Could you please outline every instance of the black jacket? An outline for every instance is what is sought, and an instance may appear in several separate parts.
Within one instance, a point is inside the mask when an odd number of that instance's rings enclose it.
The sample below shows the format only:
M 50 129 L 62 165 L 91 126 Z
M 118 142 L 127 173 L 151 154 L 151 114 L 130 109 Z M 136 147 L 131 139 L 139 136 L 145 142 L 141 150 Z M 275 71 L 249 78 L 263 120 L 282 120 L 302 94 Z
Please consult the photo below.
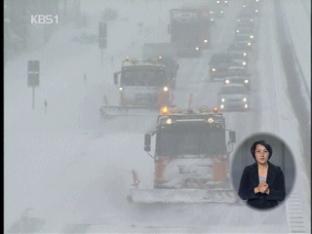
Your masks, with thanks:
M 262 209 L 271 208 L 277 205 L 279 201 L 283 201 L 285 197 L 285 188 L 284 175 L 280 167 L 276 166 L 269 162 L 268 163 L 268 172 L 266 181 L 268 185 L 270 190 L 269 194 L 258 193 L 254 194 L 254 188 L 258 186 L 259 182 L 258 172 L 258 168 L 257 163 L 247 166 L 244 170 L 241 178 L 239 190 L 239 195 L 241 199 L 246 200 L 249 205 L 256 208 Z

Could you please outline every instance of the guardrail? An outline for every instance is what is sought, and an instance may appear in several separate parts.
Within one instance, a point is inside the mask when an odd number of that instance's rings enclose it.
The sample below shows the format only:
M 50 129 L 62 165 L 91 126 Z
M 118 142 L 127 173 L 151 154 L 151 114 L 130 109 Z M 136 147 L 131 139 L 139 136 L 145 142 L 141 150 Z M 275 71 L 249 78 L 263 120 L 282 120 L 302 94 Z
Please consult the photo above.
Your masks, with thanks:
M 293 108 L 296 117 L 298 121 L 298 128 L 302 144 L 301 153 L 305 165 L 305 174 L 310 182 L 311 180 L 310 174 L 311 170 L 310 166 L 311 160 L 311 147 L 310 142 L 311 136 L 309 130 L 311 112 L 310 107 L 311 94 L 296 53 L 294 45 L 289 29 L 287 19 L 284 14 L 282 5 L 281 4 L 281 0 L 274 0 L 274 7 L 277 27 L 277 36 L 282 62 L 284 68 L 288 90 L 288 96 Z M 289 226 L 292 232 L 308 233 L 308 225 L 305 221 L 305 215 L 309 216 L 309 214 L 305 213 L 302 206 L 304 202 L 300 196 L 305 196 L 303 195 L 294 194 L 288 199 L 287 206 L 287 213 Z M 310 187 L 305 189 L 309 191 Z

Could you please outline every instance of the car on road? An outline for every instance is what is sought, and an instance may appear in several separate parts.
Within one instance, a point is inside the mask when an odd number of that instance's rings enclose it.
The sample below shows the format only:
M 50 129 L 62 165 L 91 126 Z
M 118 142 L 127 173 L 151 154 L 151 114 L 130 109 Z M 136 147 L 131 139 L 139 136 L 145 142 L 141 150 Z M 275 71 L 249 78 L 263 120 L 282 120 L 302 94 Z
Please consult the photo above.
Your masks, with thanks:
M 229 52 L 233 52 L 248 53 L 248 51 L 251 51 L 253 47 L 253 43 L 249 41 L 233 41 L 230 45 L 227 50 Z
M 250 77 L 252 76 L 248 75 L 248 76 L 243 75 L 245 76 L 233 75 L 235 76 L 230 76 L 226 77 L 224 81 L 224 85 L 226 86 L 234 84 L 239 84 L 245 86 L 249 91 L 250 89 Z
M 230 53 L 225 52 L 223 53 L 218 53 L 213 55 L 210 60 L 209 65 L 209 76 L 211 81 L 216 81 L 220 80 L 223 81 L 225 76 L 238 75 L 244 75 L 248 74 L 247 65 L 247 61 L 239 56 L 241 56 L 241 55 Z
M 232 84 L 230 85 L 226 85 L 222 87 L 218 93 L 218 103 L 220 110 L 225 111 L 248 111 L 250 108 L 249 103 L 250 105 L 249 94 L 248 90 L 244 85 L 238 84 Z

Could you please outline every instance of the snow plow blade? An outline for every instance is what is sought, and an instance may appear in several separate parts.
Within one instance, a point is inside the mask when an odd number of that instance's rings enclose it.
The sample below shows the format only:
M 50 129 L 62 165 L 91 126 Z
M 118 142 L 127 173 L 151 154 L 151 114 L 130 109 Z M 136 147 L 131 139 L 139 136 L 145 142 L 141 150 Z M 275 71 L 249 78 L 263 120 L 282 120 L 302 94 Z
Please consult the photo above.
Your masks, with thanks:
M 138 203 L 236 203 L 237 199 L 235 192 L 231 189 L 171 189 L 131 189 L 127 199 L 131 202 Z
M 141 106 L 102 106 L 100 109 L 100 113 L 102 118 L 107 119 L 120 116 L 137 116 L 156 115 L 159 113 L 154 109 Z

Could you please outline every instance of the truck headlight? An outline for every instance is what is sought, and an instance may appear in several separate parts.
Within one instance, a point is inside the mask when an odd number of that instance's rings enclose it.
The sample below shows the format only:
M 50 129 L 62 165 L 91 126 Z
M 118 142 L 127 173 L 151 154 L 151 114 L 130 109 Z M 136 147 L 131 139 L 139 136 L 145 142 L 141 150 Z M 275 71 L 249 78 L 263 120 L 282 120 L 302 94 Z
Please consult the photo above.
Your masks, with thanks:
M 223 98 L 222 97 L 221 102 L 225 102 L 225 98 Z
M 173 119 L 169 118 L 166 120 L 166 124 L 172 124 L 172 120 Z
M 204 43 L 208 43 L 208 40 L 206 39 L 205 38 Z
M 241 32 L 237 29 L 236 32 L 237 33 Z
M 243 102 L 247 102 L 247 98 L 245 96 L 243 99 Z
M 226 79 L 225 82 L 225 84 L 229 84 L 230 82 L 230 80 Z
M 164 86 L 163 89 L 164 92 L 166 92 L 170 89 L 166 86 Z
M 199 51 L 199 47 L 195 47 L 195 50 Z
M 245 62 L 244 60 L 242 63 L 243 66 L 246 66 L 247 64 L 246 60 Z
M 208 123 L 210 123 L 210 124 L 214 122 L 214 119 L 210 117 L 209 119 L 208 117 Z
M 220 4 L 220 1 L 218 0 L 215 2 L 218 4 Z
M 244 80 L 244 83 L 247 84 L 250 82 L 248 80 Z
M 252 39 L 254 38 L 254 35 L 250 35 L 249 38 Z
M 247 55 L 246 51 L 245 53 L 244 51 L 243 56 L 246 57 Z
M 119 91 L 123 91 L 123 88 L 121 87 L 119 87 Z
M 248 42 L 247 45 L 250 46 L 251 46 L 251 42 Z
M 224 109 L 224 105 L 222 103 L 220 106 L 221 109 Z
M 215 72 L 217 70 L 214 68 L 212 68 L 211 71 Z
M 248 104 L 244 104 L 244 108 L 247 109 L 248 108 Z

